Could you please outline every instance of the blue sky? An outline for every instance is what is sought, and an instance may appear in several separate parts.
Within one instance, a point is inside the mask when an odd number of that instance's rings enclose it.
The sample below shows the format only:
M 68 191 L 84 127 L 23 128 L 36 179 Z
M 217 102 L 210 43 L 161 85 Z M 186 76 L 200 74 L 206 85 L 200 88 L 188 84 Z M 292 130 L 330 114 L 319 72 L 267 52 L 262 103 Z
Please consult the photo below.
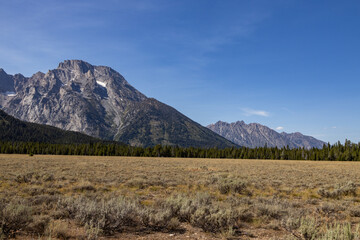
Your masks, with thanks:
M 298 131 L 332 143 L 346 138 L 356 142 L 360 142 L 360 93 L 360 1 L 280 0 L 265 1 L 251 0 L 181 0 L 134 0 L 124 1 L 106 0 L 100 1 L 58 0 L 0 0 L 0 67 L 9 73 L 22 73 L 27 77 L 38 71 L 46 72 L 57 67 L 58 63 L 66 59 L 81 59 L 96 65 L 107 65 L 120 72 L 132 85 L 145 94 L 172 106 L 199 123 L 205 125 L 221 120 L 231 122 L 241 120 L 261 123 L 279 131 L 293 132 Z

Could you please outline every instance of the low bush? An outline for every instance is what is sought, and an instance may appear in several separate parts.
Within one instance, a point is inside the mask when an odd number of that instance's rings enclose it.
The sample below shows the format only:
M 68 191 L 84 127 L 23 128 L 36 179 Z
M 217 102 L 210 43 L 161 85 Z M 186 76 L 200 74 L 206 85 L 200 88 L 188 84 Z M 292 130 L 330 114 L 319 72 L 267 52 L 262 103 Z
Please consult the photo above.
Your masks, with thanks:
M 259 198 L 257 203 L 254 203 L 254 207 L 258 217 L 266 217 L 275 219 L 279 219 L 286 215 L 288 215 L 288 211 L 290 210 L 290 206 L 286 201 L 275 198 L 269 199 Z
M 328 226 L 325 232 L 319 239 L 320 240 L 356 240 L 360 239 L 359 230 L 359 226 L 356 227 L 355 231 L 353 231 L 350 223 L 336 224 L 335 222 L 335 224 Z
M 79 192 L 88 191 L 96 191 L 96 189 L 92 183 L 88 181 L 82 181 L 80 182 L 75 186 L 73 188 L 74 191 L 81 191 Z
M 343 196 L 350 196 L 348 195 L 356 196 L 356 194 L 357 186 L 351 181 L 347 183 L 342 185 L 336 185 L 333 191 L 327 190 L 325 188 L 321 188 L 318 190 L 318 194 L 323 197 L 328 198 L 339 198 Z
M 24 230 L 31 221 L 32 220 L 31 215 L 31 211 L 32 211 L 31 207 L 24 205 L 20 203 L 9 203 L 0 207 L 0 223 L 1 235 L 5 236 L 6 237 L 15 237 L 16 233 L 21 230 Z
M 48 225 L 51 219 L 49 216 L 45 215 L 35 215 L 34 217 L 33 215 L 32 221 L 27 227 L 27 231 L 39 235 L 43 235 L 48 227 Z
M 345 210 L 345 207 L 339 204 L 331 203 L 324 203 L 317 207 L 317 211 L 327 216 L 335 215 L 339 215 L 338 213 Z
M 220 232 L 233 228 L 231 229 L 237 228 L 238 215 L 236 211 L 232 211 L 231 209 L 223 209 L 218 206 L 214 205 L 208 206 L 203 206 L 197 209 L 191 217 L 190 223 L 194 226 L 202 228 L 204 231 L 218 233 L 216 232 Z
M 26 183 L 30 182 L 34 174 L 35 173 L 23 173 L 25 174 L 20 174 L 16 176 L 15 181 L 18 183 Z
M 89 240 L 93 240 L 98 239 L 99 236 L 103 233 L 99 226 L 92 223 L 88 224 L 85 225 L 86 234 L 86 238 Z
M 223 178 L 218 181 L 218 190 L 219 190 L 221 194 L 228 194 L 229 192 L 240 193 L 244 193 L 247 187 L 247 183 L 239 179 Z
M 298 230 L 301 235 L 303 239 L 308 240 L 313 240 L 317 239 L 319 233 L 318 230 L 318 224 L 317 220 L 313 218 L 308 217 L 306 218 L 301 218 L 300 221 L 300 225 Z
M 105 234 L 111 234 L 122 230 L 123 226 L 136 225 L 137 219 L 139 215 L 139 206 L 136 202 L 127 200 L 124 198 L 113 198 L 109 200 L 100 200 L 100 201 L 89 199 L 82 197 L 76 198 L 78 199 L 70 198 L 66 199 L 60 202 L 63 208 L 67 210 L 70 217 L 76 219 L 79 223 L 83 225 L 96 226 Z
M 169 209 L 171 212 L 173 217 L 178 217 L 179 220 L 183 222 L 190 222 L 191 217 L 195 212 L 197 209 L 203 206 L 211 205 L 213 201 L 210 195 L 205 193 L 199 193 L 194 197 L 190 197 L 183 195 L 176 195 L 169 198 L 163 203 L 162 208 Z
M 131 187 L 135 187 L 141 189 L 142 189 L 146 188 L 149 184 L 148 185 L 147 179 L 138 177 L 134 177 L 136 178 L 132 178 L 126 182 L 126 186 Z
M 62 220 L 55 220 L 51 222 L 50 223 L 45 233 L 45 234 L 51 238 L 66 239 L 67 239 L 70 237 L 68 233 L 69 229 L 68 223 Z
M 179 226 L 179 222 L 171 209 L 144 206 L 140 204 L 140 202 L 135 199 L 128 199 L 121 197 L 112 198 L 107 200 L 102 200 L 90 199 L 83 197 L 76 198 L 67 198 L 59 202 L 57 211 L 62 212 L 61 209 L 66 211 L 68 216 L 78 221 L 77 222 L 86 227 L 88 235 L 92 238 L 100 234 L 111 235 L 114 233 L 123 231 L 125 227 L 143 227 L 155 230 L 176 230 Z
M 194 197 L 189 197 L 182 195 L 173 196 L 167 200 L 164 204 L 163 208 L 169 209 L 172 213 L 172 216 L 177 217 L 182 221 L 191 223 L 194 226 L 202 228 L 204 231 L 217 233 L 222 232 L 229 230 L 229 228 L 234 229 L 238 228 L 238 224 L 240 220 L 244 215 L 235 209 L 232 209 L 228 206 L 222 206 L 217 202 L 209 195 L 204 193 L 199 193 Z
M 179 229 L 180 224 L 179 220 L 175 217 L 173 217 L 173 214 L 170 209 L 154 209 L 144 208 L 140 215 L 142 217 L 140 218 L 142 223 L 144 226 L 153 230 L 159 231 L 160 230 L 166 230 L 173 231 Z
M 360 217 L 360 207 L 358 206 L 351 206 L 353 207 L 349 208 L 350 216 L 355 217 Z

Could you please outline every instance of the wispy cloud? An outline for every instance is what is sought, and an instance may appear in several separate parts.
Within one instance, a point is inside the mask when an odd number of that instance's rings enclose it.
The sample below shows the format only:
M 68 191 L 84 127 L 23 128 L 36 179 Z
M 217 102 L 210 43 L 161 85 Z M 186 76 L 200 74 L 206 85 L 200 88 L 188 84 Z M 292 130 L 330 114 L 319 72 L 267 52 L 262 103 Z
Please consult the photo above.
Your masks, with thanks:
M 325 127 L 322 129 L 327 130 L 337 129 L 337 127 L 336 126 L 333 126 L 329 127 Z
M 247 116 L 254 116 L 252 115 L 267 117 L 271 114 L 270 113 L 266 111 L 262 110 L 257 110 L 249 108 L 243 108 L 242 110 L 244 115 Z
M 284 127 L 280 126 L 275 128 L 277 129 L 276 130 L 280 131 L 284 129 Z

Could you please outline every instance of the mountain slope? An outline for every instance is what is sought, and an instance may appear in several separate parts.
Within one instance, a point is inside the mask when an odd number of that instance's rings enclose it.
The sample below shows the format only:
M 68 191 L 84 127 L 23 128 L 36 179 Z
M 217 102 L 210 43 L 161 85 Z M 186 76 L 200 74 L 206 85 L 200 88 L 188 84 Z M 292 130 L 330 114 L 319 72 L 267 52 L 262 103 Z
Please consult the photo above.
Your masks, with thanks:
M 102 66 L 95 66 L 80 60 L 66 60 L 53 70 L 49 70 L 46 74 L 39 72 L 28 79 L 19 74 L 13 76 L 3 73 L 0 78 L 0 85 L 5 87 L 5 81 L 7 87 L 3 89 L 0 95 L 0 107 L 8 113 L 22 120 L 54 126 L 66 130 L 78 131 L 94 137 L 110 140 L 119 140 L 137 146 L 150 146 L 161 144 L 185 146 L 204 147 L 228 147 L 236 145 L 188 118 L 167 105 L 159 102 L 154 99 L 150 99 L 130 85 L 119 73 L 108 67 Z M 9 82 L 9 78 L 13 81 L 13 87 Z M 12 86 L 14 91 L 9 94 Z
M 156 145 L 154 144 L 171 145 L 175 142 L 180 146 L 187 147 L 195 146 L 212 147 L 212 142 L 218 142 L 217 146 L 221 148 L 227 147 L 235 145 L 227 141 L 223 142 L 224 138 L 216 134 L 213 134 L 213 132 L 188 118 L 173 108 L 166 105 L 152 98 L 148 98 L 148 99 L 137 104 L 134 108 L 136 111 L 133 116 L 133 118 L 138 119 L 123 130 L 121 136 L 115 140 L 126 141 L 133 145 L 140 145 L 139 138 L 146 145 Z
M 325 143 L 325 142 L 319 140 L 313 137 L 304 135 L 298 132 L 292 133 L 288 133 L 282 132 L 281 135 L 286 136 L 284 137 L 293 143 L 297 146 L 303 146 L 308 149 L 309 149 L 313 147 L 318 148 L 322 148 Z
M 67 131 L 62 130 L 51 126 L 42 125 L 34 123 L 25 122 L 17 119 L 5 113 L 4 111 L 0 110 L 0 141 L 8 141 L 31 142 L 36 142 L 57 143 L 61 144 L 78 143 L 100 142 L 101 140 L 77 132 Z
M 266 145 L 269 147 L 279 147 L 288 146 L 292 148 L 304 147 L 308 149 L 313 147 L 317 148 L 321 148 L 325 142 L 316 139 L 312 137 L 303 135 L 300 133 L 294 133 L 288 134 L 283 132 L 281 134 L 263 125 L 257 123 L 253 123 L 247 124 L 243 121 L 239 121 L 232 123 L 218 121 L 217 123 L 206 126 L 213 131 L 233 142 L 241 146 L 250 147 L 252 148 L 257 147 L 262 147 Z

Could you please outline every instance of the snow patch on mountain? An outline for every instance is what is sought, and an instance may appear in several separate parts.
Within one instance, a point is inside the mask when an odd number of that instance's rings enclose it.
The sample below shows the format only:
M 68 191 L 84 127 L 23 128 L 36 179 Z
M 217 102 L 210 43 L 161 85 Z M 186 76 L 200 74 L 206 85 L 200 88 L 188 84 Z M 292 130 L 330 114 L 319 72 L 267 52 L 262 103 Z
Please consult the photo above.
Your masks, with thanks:
M 18 95 L 16 93 L 11 91 L 7 91 L 6 93 L 5 91 L 5 95 L 11 97 Z
M 106 88 L 106 83 L 105 82 L 97 81 L 96 82 L 97 84 L 105 88 Z

